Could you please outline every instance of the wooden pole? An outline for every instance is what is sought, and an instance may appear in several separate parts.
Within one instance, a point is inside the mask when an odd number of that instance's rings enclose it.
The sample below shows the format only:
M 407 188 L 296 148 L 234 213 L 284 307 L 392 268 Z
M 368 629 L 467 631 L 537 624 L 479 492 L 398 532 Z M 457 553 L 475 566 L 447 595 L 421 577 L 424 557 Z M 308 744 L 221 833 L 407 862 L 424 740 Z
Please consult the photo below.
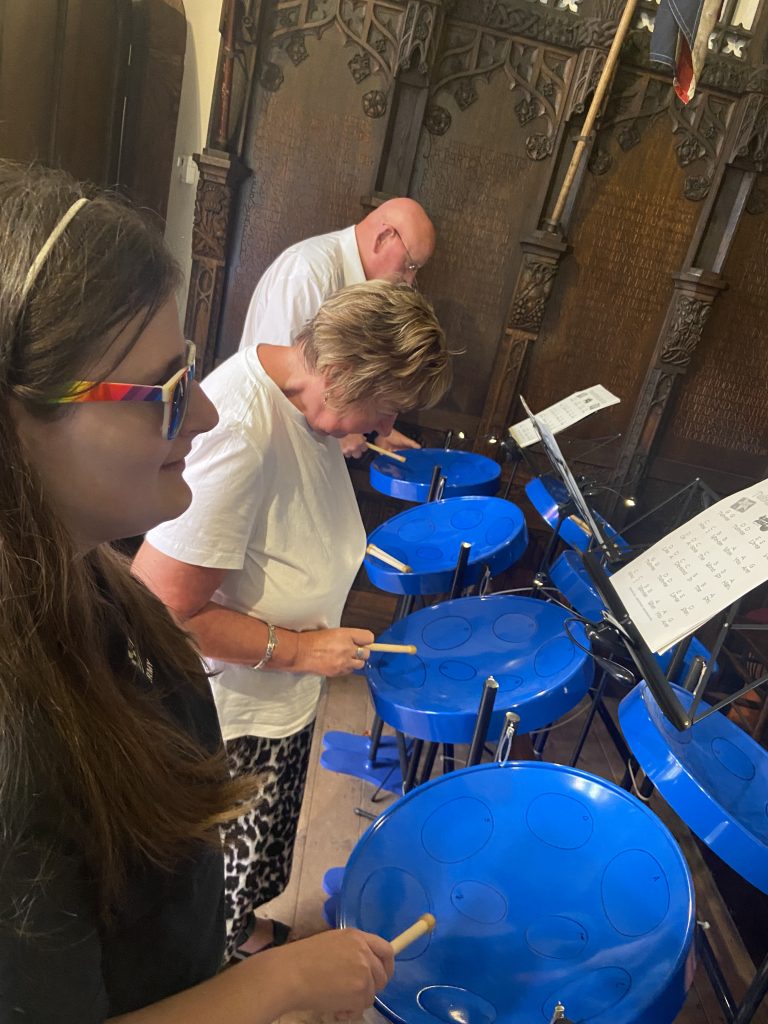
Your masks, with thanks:
M 578 139 L 554 208 L 547 222 L 553 228 L 557 226 L 562 216 L 566 201 L 574 180 L 587 142 L 592 131 L 606 93 L 610 85 L 619 57 L 620 50 L 627 35 L 635 12 L 637 0 L 627 0 L 626 4 L 583 125 L 580 137 Z

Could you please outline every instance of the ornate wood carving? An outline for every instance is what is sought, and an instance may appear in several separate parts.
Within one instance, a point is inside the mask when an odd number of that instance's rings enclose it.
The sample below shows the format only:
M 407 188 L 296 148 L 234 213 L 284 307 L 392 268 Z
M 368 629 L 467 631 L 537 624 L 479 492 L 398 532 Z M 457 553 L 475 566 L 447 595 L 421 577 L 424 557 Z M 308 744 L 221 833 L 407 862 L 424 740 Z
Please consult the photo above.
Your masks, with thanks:
M 623 6 L 622 0 L 609 0 L 595 4 L 596 16 L 588 17 L 541 4 L 518 3 L 513 0 L 457 0 L 453 10 L 455 20 L 512 35 L 522 36 L 577 51 L 590 46 L 607 48 L 610 44 Z
M 762 91 L 749 93 L 741 101 L 738 113 L 739 121 L 732 148 L 729 157 L 730 162 L 746 163 L 758 171 L 764 170 L 768 162 L 768 82 L 763 68 L 753 78 L 754 85 L 761 87 Z
M 537 161 L 551 155 L 555 133 L 559 126 L 566 97 L 573 56 L 564 49 L 541 45 L 522 35 L 492 30 L 451 19 L 447 27 L 445 41 L 435 72 L 435 78 L 431 91 L 432 111 L 442 111 L 441 135 L 450 124 L 450 114 L 437 102 L 441 94 L 448 93 L 461 111 L 467 110 L 478 99 L 477 84 L 482 80 L 489 81 L 495 74 L 504 73 L 516 98 L 515 111 L 521 127 L 531 123 L 534 129 L 526 141 L 526 151 L 530 159 Z
M 194 155 L 201 173 L 196 196 L 192 246 L 193 260 L 185 323 L 186 336 L 196 343 L 200 368 L 203 376 L 213 368 L 217 333 L 221 309 L 231 216 L 238 187 L 248 173 L 237 157 L 221 151 L 206 149 L 202 155 Z
M 684 181 L 683 194 L 688 200 L 699 201 L 707 196 L 722 154 L 728 131 L 736 106 L 734 99 L 719 96 L 705 89 L 699 89 L 688 107 L 682 105 L 665 79 L 623 70 L 618 76 L 600 126 L 590 162 L 591 173 L 605 174 L 613 164 L 612 139 L 622 151 L 627 151 L 640 143 L 644 130 L 660 116 L 667 115 L 673 133 L 678 139 L 674 150 L 679 166 L 692 171 Z
M 536 338 L 540 329 L 547 300 L 551 292 L 559 264 L 567 249 L 567 245 L 552 234 L 537 232 L 521 243 L 523 254 L 504 335 L 499 345 L 491 377 L 490 388 L 475 443 L 475 450 L 484 450 L 488 436 L 499 436 L 509 424 L 512 405 L 517 397 L 528 350 Z
M 363 181 L 349 173 L 353 186 L 312 182 L 320 203 L 333 204 L 333 220 L 350 215 L 348 197 L 370 189 L 379 198 L 408 192 L 422 199 L 439 226 L 440 248 L 423 281 L 429 290 L 431 272 L 452 282 L 438 295 L 457 334 L 479 348 L 483 370 L 452 397 L 456 414 L 477 415 L 496 340 L 500 336 L 477 438 L 506 428 L 528 364 L 547 379 L 540 398 L 560 384 L 545 363 L 565 346 L 547 317 L 547 343 L 532 353 L 567 245 L 557 234 L 539 233 L 523 242 L 519 266 L 513 253 L 519 238 L 531 229 L 557 176 L 558 149 L 564 153 L 593 91 L 623 6 L 622 0 L 279 0 L 227 0 L 237 19 L 223 49 L 233 80 L 219 85 L 228 105 L 225 147 L 237 153 L 248 103 L 264 130 L 250 156 L 259 184 L 248 196 L 257 213 L 247 216 L 232 280 L 240 298 L 228 307 L 239 314 L 250 277 L 303 228 L 328 229 L 310 202 L 291 219 L 274 190 L 264 199 L 261 180 L 277 181 L 289 167 L 287 196 L 305 195 L 295 169 L 308 133 L 340 132 L 332 95 L 315 104 L 306 119 L 294 93 L 322 48 L 317 42 L 329 31 L 344 40 L 323 48 L 332 53 L 359 107 L 353 113 L 344 99 L 343 128 L 354 141 L 344 166 L 362 168 Z M 590 210 L 627 221 L 624 240 L 638 240 L 637 259 L 622 261 L 616 276 L 634 309 L 643 304 L 643 285 L 662 297 L 671 269 L 689 265 L 681 260 L 697 214 L 665 193 L 656 205 L 649 189 L 637 203 L 627 180 L 628 165 L 653 179 L 653 159 L 670 156 L 662 136 L 669 132 L 685 199 L 702 202 L 702 223 L 711 215 L 724 166 L 731 161 L 760 171 L 768 151 L 767 73 L 721 45 L 707 61 L 694 102 L 684 109 L 674 100 L 669 81 L 646 67 L 648 31 L 641 31 L 624 48 L 622 65 L 603 110 L 588 169 L 608 179 L 576 181 L 589 202 L 573 206 L 574 232 L 589 224 Z M 646 375 L 625 439 L 615 480 L 637 487 L 664 426 L 677 383 L 691 362 L 719 286 L 718 279 L 695 272 L 679 275 L 651 360 L 647 360 L 665 300 L 657 298 L 651 322 L 645 309 L 631 323 L 653 324 L 616 372 L 621 374 L 628 406 L 638 380 Z M 212 162 L 201 180 L 196 219 L 193 288 L 188 322 L 208 365 L 212 363 L 236 170 Z M 608 305 L 593 274 L 592 289 L 580 304 L 586 326 L 578 348 L 606 361 L 616 338 Z M 487 86 L 496 99 L 509 86 L 503 131 L 513 143 L 494 148 L 472 128 Z M 557 302 L 584 286 L 592 245 L 621 247 L 619 234 L 602 245 L 597 229 L 577 234 L 589 251 L 564 274 Z M 747 207 L 752 214 L 768 208 L 768 189 L 755 186 Z M 661 212 L 653 232 L 634 230 L 651 209 Z M 506 212 L 530 209 L 530 216 L 509 215 L 499 229 L 496 211 L 506 203 Z M 459 250 L 474 233 L 483 237 L 467 260 Z M 481 277 L 495 288 L 486 302 L 472 282 Z M 291 95 L 265 99 L 294 74 Z M 291 116 L 296 127 L 283 144 L 280 133 Z M 268 244 L 259 232 L 260 218 L 272 227 Z M 721 223 L 714 215 L 712 228 L 718 253 Z M 655 157 L 642 166 L 644 141 Z M 510 302 L 508 274 L 518 272 Z M 654 5 L 648 0 L 641 9 L 652 16 Z M 665 173 L 677 173 L 670 157 Z
M 582 114 L 588 106 L 590 97 L 594 92 L 598 81 L 604 67 L 607 55 L 606 51 L 593 47 L 585 47 L 579 54 L 567 108 L 565 112 L 565 120 L 569 120 L 574 115 Z
M 674 291 L 657 344 L 654 356 L 627 430 L 612 482 L 612 487 L 620 493 L 637 494 L 640 487 L 657 438 L 663 425 L 677 378 L 686 371 L 701 337 L 715 298 L 726 285 L 721 276 L 706 272 L 690 272 L 675 275 Z M 617 501 L 614 497 L 612 512 L 616 509 Z
M 283 52 L 294 65 L 299 65 L 310 55 L 305 41 L 309 35 L 318 39 L 333 26 L 356 51 L 348 62 L 349 71 L 357 85 L 373 73 L 380 75 L 386 87 L 390 85 L 399 67 L 404 66 L 417 53 L 420 63 L 425 63 L 432 40 L 436 21 L 437 0 L 411 0 L 406 4 L 393 0 L 279 0 L 274 6 L 268 29 L 271 40 L 270 56 L 266 67 L 274 63 L 276 54 Z M 272 72 L 273 92 L 281 85 Z
M 414 65 L 421 75 L 427 75 L 434 61 L 434 53 L 441 28 L 441 7 L 448 7 L 439 0 L 408 0 L 406 11 L 398 46 L 397 65 L 399 69 L 406 70 Z

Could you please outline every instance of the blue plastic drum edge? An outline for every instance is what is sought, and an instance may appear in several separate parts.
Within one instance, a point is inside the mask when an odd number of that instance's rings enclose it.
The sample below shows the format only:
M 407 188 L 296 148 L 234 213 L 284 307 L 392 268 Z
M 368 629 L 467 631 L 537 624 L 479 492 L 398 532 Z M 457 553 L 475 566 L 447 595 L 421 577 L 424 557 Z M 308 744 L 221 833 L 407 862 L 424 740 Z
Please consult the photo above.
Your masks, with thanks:
M 449 498 L 423 505 L 419 505 L 397 514 L 375 528 L 368 537 L 368 543 L 384 550 L 411 567 L 412 571 L 402 572 L 367 553 L 363 565 L 371 583 L 385 592 L 409 595 L 434 595 L 447 592 L 452 584 L 461 543 L 465 541 L 471 544 L 469 559 L 463 576 L 464 586 L 471 586 L 479 582 L 486 566 L 493 577 L 515 564 L 525 551 L 528 543 L 527 527 L 523 513 L 516 504 L 501 498 L 473 495 Z M 414 530 L 417 524 L 426 532 L 423 538 L 413 540 L 399 536 L 398 531 Z M 453 519 L 469 516 L 470 525 L 452 525 Z M 488 531 L 496 531 L 493 541 L 488 540 Z M 506 532 L 498 537 L 500 525 Z M 427 523 L 433 534 L 427 533 Z
M 502 468 L 489 457 L 475 453 L 452 449 L 406 449 L 399 453 L 405 456 L 406 463 L 400 463 L 383 456 L 375 458 L 370 466 L 370 483 L 373 488 L 383 494 L 406 501 L 423 502 L 427 500 L 434 466 L 441 465 L 446 481 L 443 498 L 471 495 L 495 496 L 498 492 Z
M 646 683 L 641 681 L 622 701 L 619 707 L 619 720 L 627 742 L 642 768 L 669 805 L 701 840 L 740 875 L 761 891 L 768 894 L 768 844 L 729 813 L 722 805 L 711 780 L 704 780 L 689 769 L 671 748 L 670 743 L 680 743 L 679 750 L 706 740 L 708 747 L 703 757 L 716 767 L 715 759 L 708 754 L 710 738 L 714 736 L 733 746 L 728 736 L 738 732 L 738 742 L 753 749 L 757 764 L 762 767 L 762 779 L 767 778 L 768 753 L 728 719 L 718 712 L 684 733 L 679 733 L 663 716 Z M 768 813 L 768 786 L 755 796 L 755 812 L 764 819 Z M 684 704 L 690 701 L 691 695 L 677 686 L 672 688 Z M 709 706 L 701 702 L 699 714 Z M 722 776 L 731 781 L 723 770 Z
M 668 830 L 652 812 L 624 790 L 612 783 L 579 770 L 545 763 L 529 762 L 512 762 L 504 765 L 485 764 L 439 777 L 414 790 L 386 810 L 361 837 L 351 855 L 345 873 L 340 902 L 338 923 L 340 927 L 371 927 L 371 922 L 360 921 L 359 914 L 364 890 L 375 876 L 393 871 L 409 860 L 407 836 L 398 836 L 396 823 L 390 824 L 392 817 L 409 810 L 405 820 L 411 828 L 418 830 L 421 822 L 422 837 L 432 818 L 457 799 L 463 793 L 480 799 L 484 793 L 464 781 L 479 772 L 491 773 L 501 771 L 512 772 L 512 791 L 520 785 L 523 796 L 527 795 L 526 790 L 541 794 L 563 791 L 587 794 L 597 786 L 599 791 L 608 791 L 612 796 L 589 795 L 591 812 L 599 818 L 600 810 L 609 800 L 613 801 L 605 810 L 610 813 L 616 809 L 615 799 L 619 798 L 624 806 L 628 805 L 626 812 L 634 823 L 633 829 L 652 830 L 655 838 L 647 844 L 662 859 L 664 878 L 674 883 L 669 895 L 677 908 L 674 919 L 664 926 L 664 944 L 654 968 L 665 973 L 646 980 L 648 992 L 634 986 L 629 974 L 629 986 L 620 997 L 616 1013 L 603 1005 L 594 1013 L 578 1015 L 594 996 L 590 987 L 601 970 L 619 972 L 619 968 L 610 968 L 611 963 L 625 963 L 630 967 L 633 947 L 632 932 L 623 932 L 621 922 L 614 923 L 618 935 L 624 934 L 627 940 L 616 939 L 616 955 L 601 946 L 592 949 L 580 963 L 568 964 L 569 957 L 560 958 L 556 951 L 549 967 L 546 960 L 536 962 L 544 965 L 532 976 L 535 994 L 523 1006 L 522 995 L 513 1003 L 509 1012 L 496 1015 L 470 1015 L 466 1018 L 469 1024 L 492 1024 L 495 1020 L 519 1023 L 546 1024 L 550 1017 L 544 1016 L 544 1007 L 535 1002 L 544 988 L 549 992 L 547 1004 L 555 997 L 562 998 L 569 1010 L 568 995 L 577 992 L 570 1005 L 570 1012 L 579 1023 L 612 1024 L 672 1024 L 684 1002 L 695 971 L 695 959 L 693 938 L 695 925 L 694 892 L 689 870 L 680 850 Z M 387 1004 L 387 989 L 376 1000 L 376 1008 L 396 1024 L 427 1024 L 439 1021 L 450 1024 L 453 1019 L 463 1021 L 465 1017 L 428 1013 L 422 1003 L 415 1000 L 427 989 L 446 985 L 446 980 L 433 970 L 433 978 L 425 974 L 423 982 L 419 976 L 419 956 L 430 952 L 429 946 L 440 941 L 440 922 L 445 922 L 448 898 L 455 905 L 453 895 L 456 889 L 451 864 L 447 862 L 443 890 L 436 889 L 434 875 L 425 880 L 423 899 L 409 902 L 407 893 L 403 891 L 398 898 L 409 906 L 414 905 L 414 918 L 427 909 L 438 917 L 438 925 L 433 935 L 420 940 L 421 947 L 409 957 L 410 963 L 401 965 L 401 970 L 408 972 L 405 984 L 405 998 L 412 984 L 421 988 L 414 988 L 413 1014 L 404 1013 L 402 980 L 399 992 L 390 998 L 399 1011 Z M 592 906 L 600 903 L 600 890 L 605 878 L 599 868 L 591 888 L 579 898 Z M 563 914 L 567 914 L 569 905 L 577 898 L 569 893 L 577 879 L 552 879 L 552 886 L 563 888 Z M 492 803 L 492 793 L 500 788 L 491 784 L 487 803 L 492 814 L 496 808 L 500 814 L 510 801 Z M 448 943 L 457 941 L 456 920 L 460 923 L 465 919 L 459 914 L 451 921 L 451 928 L 444 937 Z M 442 805 L 429 798 L 437 786 L 446 786 L 446 803 Z M 516 885 L 521 893 L 526 891 L 525 878 L 508 877 L 510 893 Z M 424 802 L 422 817 L 414 817 L 413 809 L 407 807 L 415 801 Z M 648 930 L 643 933 L 643 941 L 651 937 L 664 918 L 660 918 L 657 927 L 650 920 Z M 532 946 L 527 932 L 513 939 L 513 946 L 519 942 Z M 577 781 L 578 786 L 558 786 L 558 777 Z M 616 864 L 617 878 L 624 877 L 624 863 Z M 541 869 L 537 863 L 531 866 L 531 880 Z M 466 991 L 457 987 L 462 979 L 454 978 L 453 991 Z M 639 825 L 635 813 L 646 818 L 647 825 Z M 367 874 L 355 871 L 361 859 Z M 599 826 L 605 829 L 609 816 L 606 812 Z M 445 955 L 455 957 L 455 949 L 447 946 Z M 404 861 L 398 861 L 397 850 L 402 845 Z M 472 920 L 468 920 L 467 939 L 472 935 Z M 542 773 L 557 773 L 551 783 Z M 373 906 L 383 906 L 392 901 L 378 900 Z M 527 805 L 526 817 L 532 810 L 536 800 Z M 487 882 L 496 883 L 496 877 L 488 873 Z M 583 972 L 586 968 L 590 983 L 584 983 Z M 425 972 L 430 971 L 430 960 L 422 965 Z M 546 958 L 551 955 L 538 948 L 538 953 Z M 633 853 L 633 846 L 627 846 L 627 854 Z M 433 950 L 433 962 L 437 967 L 441 961 L 434 961 L 435 946 Z M 515 918 L 508 913 L 504 916 L 510 921 Z M 565 936 L 571 942 L 579 936 Z M 514 898 L 510 896 L 509 907 L 513 906 Z M 533 779 L 533 785 L 526 783 L 526 779 Z M 488 971 L 488 961 L 485 961 L 484 971 Z M 368 846 L 379 842 L 379 848 Z M 475 843 L 477 852 L 483 847 Z M 543 941 L 547 941 L 546 933 L 542 933 Z M 471 950 L 468 945 L 467 954 L 471 958 Z M 470 859 L 478 854 L 469 852 Z M 397 983 L 397 973 L 391 985 Z M 542 1016 L 535 1011 L 538 1005 Z M 475 834 L 470 827 L 468 835 Z M 418 877 L 414 875 L 415 882 L 418 886 Z M 381 868 L 377 868 L 376 855 Z M 521 898 L 521 911 L 525 901 Z M 376 837 L 383 832 L 382 840 Z M 563 940 L 562 935 L 553 941 Z M 440 873 L 439 864 L 434 869 Z M 511 833 L 510 840 L 518 833 Z M 626 996 L 627 1003 L 620 1001 Z M 523 976 L 527 967 L 521 969 Z M 498 851 L 494 856 L 498 862 Z M 625 820 L 622 813 L 619 820 Z M 415 830 L 414 842 L 418 834 Z
M 530 479 L 524 489 L 530 502 L 548 526 L 554 530 L 557 526 L 560 510 L 570 499 L 563 483 L 551 476 L 544 476 Z M 588 526 L 577 514 L 573 513 L 565 518 L 560 525 L 559 537 L 574 550 L 586 551 L 590 543 L 591 533 Z M 593 512 L 596 523 L 601 527 L 606 537 L 612 539 L 620 550 L 628 548 L 629 544 L 600 514 Z
M 484 597 L 466 597 L 431 605 L 397 621 L 379 639 L 384 642 L 416 645 L 417 656 L 373 652 L 365 670 L 376 712 L 387 725 L 418 739 L 447 743 L 470 743 L 484 679 L 492 673 L 500 684 L 488 730 L 490 743 L 498 739 L 507 709 L 520 715 L 519 733 L 528 733 L 547 726 L 572 709 L 582 700 L 593 680 L 594 664 L 588 653 L 589 642 L 581 624 L 572 628 L 581 648 L 565 635 L 564 622 L 569 614 L 558 606 L 532 597 L 498 594 Z

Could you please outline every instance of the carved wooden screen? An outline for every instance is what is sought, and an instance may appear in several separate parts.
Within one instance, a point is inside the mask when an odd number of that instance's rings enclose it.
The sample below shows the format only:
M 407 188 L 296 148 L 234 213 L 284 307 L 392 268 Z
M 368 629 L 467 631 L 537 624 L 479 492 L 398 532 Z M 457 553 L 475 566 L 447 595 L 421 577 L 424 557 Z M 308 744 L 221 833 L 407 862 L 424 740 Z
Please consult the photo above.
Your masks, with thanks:
M 374 110 L 378 85 L 386 86 L 387 72 L 363 75 L 363 55 L 370 57 L 366 48 L 350 45 L 350 35 L 336 27 L 332 17 L 310 29 L 306 0 L 282 4 L 274 14 L 273 44 L 253 88 L 251 122 L 244 149 L 245 160 L 252 173 L 240 192 L 236 238 L 231 253 L 227 299 L 221 334 L 221 355 L 227 355 L 237 347 L 248 302 L 258 277 L 277 254 L 297 240 L 354 223 L 361 217 L 361 197 L 370 191 L 374 167 L 384 140 L 385 123 L 379 118 L 367 116 L 362 105 Z M 373 52 L 386 68 L 395 59 L 391 38 L 371 28 Z
M 574 252 L 563 260 L 530 361 L 525 387 L 527 400 L 534 410 L 548 405 L 552 397 L 600 382 L 622 399 L 621 404 L 580 425 L 582 437 L 626 431 L 672 295 L 672 275 L 681 268 L 699 212 L 693 203 L 683 201 L 686 174 L 677 164 L 670 142 L 670 117 L 612 122 L 609 108 L 586 174 L 568 234 Z M 651 80 L 651 91 L 639 76 L 624 74 L 616 85 L 628 94 L 650 91 L 663 104 L 669 105 L 670 89 L 666 84 Z M 616 98 L 623 94 L 616 91 L 612 106 L 622 109 Z
M 671 413 L 674 428 L 666 432 L 659 451 L 660 457 L 685 465 L 714 466 L 735 476 L 734 487 L 744 478 L 763 478 L 768 470 L 768 273 L 768 198 L 764 192 L 755 192 L 739 227 L 725 270 L 728 287 L 715 303 Z M 722 464 L 727 451 L 727 462 Z
M 547 220 L 624 4 L 615 0 L 226 0 L 222 26 L 224 37 L 210 147 L 202 157 L 187 328 L 203 352 L 205 369 L 235 349 L 251 292 L 267 263 L 294 240 L 354 222 L 375 202 L 392 194 L 409 194 L 423 202 L 438 230 L 438 250 L 419 282 L 433 299 L 453 343 L 467 350 L 457 361 L 455 388 L 438 409 L 417 418 L 422 424 L 468 430 L 480 450 L 516 416 L 520 390 L 539 408 L 582 386 L 601 382 L 621 395 L 622 404 L 579 428 L 583 437 L 620 431 L 623 436 L 596 461 L 613 471 L 613 484 L 635 490 L 649 470 L 670 480 L 685 480 L 703 466 L 715 487 L 730 489 L 762 473 L 768 428 L 763 371 L 753 363 L 764 356 L 765 235 L 761 177 L 768 146 L 768 74 L 761 60 L 766 18 L 748 30 L 719 24 L 697 94 L 688 108 L 676 101 L 669 80 L 647 67 L 648 37 L 656 5 L 642 0 L 583 169 L 571 190 L 560 225 Z M 744 396 L 743 419 L 712 394 Z

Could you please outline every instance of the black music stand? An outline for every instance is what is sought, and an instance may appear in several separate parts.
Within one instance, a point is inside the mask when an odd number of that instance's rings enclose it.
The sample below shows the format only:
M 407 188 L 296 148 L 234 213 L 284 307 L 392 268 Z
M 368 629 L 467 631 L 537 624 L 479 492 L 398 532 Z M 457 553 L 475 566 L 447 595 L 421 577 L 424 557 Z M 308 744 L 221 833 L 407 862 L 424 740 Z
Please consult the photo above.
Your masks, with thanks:
M 698 714 L 702 697 L 714 669 L 725 639 L 734 622 L 742 598 L 712 616 L 719 621 L 716 640 L 706 659 L 697 655 L 692 660 L 682 687 L 693 695 L 689 705 L 684 707 L 670 683 L 680 666 L 684 652 L 680 643 L 667 672 L 663 672 L 641 633 L 627 611 L 606 570 L 606 560 L 610 560 L 610 552 L 591 518 L 585 515 L 585 521 L 592 527 L 594 544 L 581 554 L 582 560 L 605 606 L 604 618 L 611 626 L 647 685 L 661 712 L 678 731 L 685 732 L 715 712 L 727 707 L 746 693 L 766 684 L 768 679 L 766 674 Z M 740 1005 L 736 1004 L 715 958 L 705 930 L 699 926 L 697 937 L 703 963 L 711 980 L 728 1024 L 750 1024 L 768 992 L 768 955 L 757 969 Z M 580 508 L 587 505 L 553 438 L 542 435 L 542 440 L 555 470 L 561 478 L 573 501 Z M 711 504 L 712 492 L 699 480 L 689 486 L 681 518 L 686 516 L 691 500 L 697 492 L 703 496 L 703 501 Z

